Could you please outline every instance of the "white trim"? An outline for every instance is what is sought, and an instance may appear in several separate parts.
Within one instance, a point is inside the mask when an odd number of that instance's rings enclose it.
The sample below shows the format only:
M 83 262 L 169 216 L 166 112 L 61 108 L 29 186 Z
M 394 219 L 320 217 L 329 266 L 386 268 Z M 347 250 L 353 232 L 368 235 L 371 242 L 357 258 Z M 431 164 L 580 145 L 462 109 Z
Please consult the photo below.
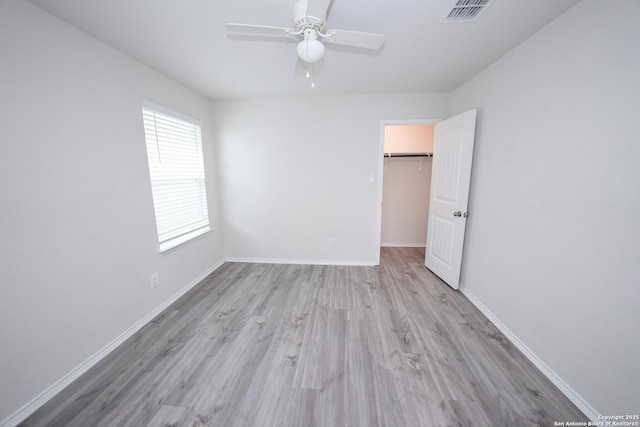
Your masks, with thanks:
M 375 265 L 380 265 L 380 251 L 382 235 L 382 211 L 383 191 L 384 169 L 384 145 L 386 120 L 380 120 L 379 137 L 379 143 L 377 155 L 378 157 L 378 183 L 376 205 L 376 235 L 374 251 L 375 257 Z
M 170 108 L 165 106 L 143 98 L 141 98 L 140 103 L 141 107 L 146 107 L 166 115 L 172 116 L 176 118 L 193 124 L 202 128 L 203 122 L 196 118 L 180 112 L 174 110 Z
M 95 365 L 154 318 L 173 303 L 212 273 L 224 264 L 225 260 L 222 259 L 202 273 L 168 299 L 130 327 L 101 349 L 65 375 L 7 418 L 0 423 L 0 427 L 14 427 L 24 420 L 87 371 Z
M 381 241 L 382 213 L 383 191 L 384 169 L 384 146 L 385 126 L 390 125 L 431 125 L 443 120 L 441 119 L 392 119 L 390 120 L 380 120 L 378 155 L 378 187 L 376 207 L 377 211 L 376 226 L 376 235 L 374 251 L 375 257 L 375 265 L 380 265 L 380 247 L 382 246 Z
M 581 396 L 530 349 L 503 323 L 470 291 L 460 283 L 459 290 L 477 307 L 528 359 L 579 409 L 593 422 L 597 422 L 599 413 Z
M 198 229 L 181 236 L 173 238 L 167 241 L 160 244 L 159 245 L 158 253 L 163 254 L 163 255 L 177 248 L 187 244 L 201 237 L 210 232 L 216 231 L 208 225 L 206 227 Z
M 386 242 L 382 242 L 380 247 L 412 247 L 423 248 L 427 247 L 425 242 L 417 243 L 402 243 Z
M 226 257 L 225 262 L 244 263 L 254 263 L 277 264 L 324 265 L 349 266 L 373 266 L 378 265 L 372 260 L 323 260 L 301 259 L 283 259 L 261 258 Z

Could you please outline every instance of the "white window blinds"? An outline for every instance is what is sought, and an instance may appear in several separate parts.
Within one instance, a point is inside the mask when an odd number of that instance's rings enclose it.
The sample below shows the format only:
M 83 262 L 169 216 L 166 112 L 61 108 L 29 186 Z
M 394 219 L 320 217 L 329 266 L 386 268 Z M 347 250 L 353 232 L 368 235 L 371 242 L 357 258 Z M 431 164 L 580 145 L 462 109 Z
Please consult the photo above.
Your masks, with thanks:
M 209 222 L 207 205 L 200 125 L 159 111 L 143 104 L 142 110 L 148 159 L 160 250 L 167 250 L 208 230 Z

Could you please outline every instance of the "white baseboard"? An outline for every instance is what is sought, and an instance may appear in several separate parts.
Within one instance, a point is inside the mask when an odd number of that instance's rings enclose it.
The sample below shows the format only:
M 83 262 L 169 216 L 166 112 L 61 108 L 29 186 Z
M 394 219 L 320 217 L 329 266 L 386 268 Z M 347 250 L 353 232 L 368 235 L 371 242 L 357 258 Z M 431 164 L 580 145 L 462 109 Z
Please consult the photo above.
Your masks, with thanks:
M 424 242 L 420 243 L 383 243 L 385 242 L 381 243 L 381 247 L 414 247 L 423 248 L 427 246 Z
M 284 259 L 262 258 L 227 257 L 224 261 L 238 263 L 255 263 L 278 264 L 291 264 L 314 265 L 360 266 L 374 266 L 377 264 L 372 260 L 324 260 L 302 259 Z
M 273 264 L 343 265 L 368 266 L 376 265 L 373 261 L 313 260 L 287 259 L 240 258 L 229 257 L 218 262 L 198 276 L 163 303 L 145 316 L 97 352 L 0 423 L 0 427 L 14 427 L 46 403 L 57 394 L 96 364 L 183 295 L 226 262 L 268 263 Z M 501 332 L 570 400 L 588 417 L 593 421 L 598 421 L 598 412 L 570 386 L 550 368 L 483 304 L 470 291 L 460 284 L 460 290 Z
M 459 290 L 504 334 L 556 387 L 593 422 L 597 422 L 599 413 L 583 398 L 530 349 L 503 323 L 469 290 L 460 284 Z
M 22 407 L 0 423 L 0 427 L 14 427 L 33 413 L 87 371 L 134 334 L 164 310 L 210 274 L 224 264 L 225 260 L 222 259 L 198 276 L 172 296 L 118 336 L 104 347 L 98 351 Z

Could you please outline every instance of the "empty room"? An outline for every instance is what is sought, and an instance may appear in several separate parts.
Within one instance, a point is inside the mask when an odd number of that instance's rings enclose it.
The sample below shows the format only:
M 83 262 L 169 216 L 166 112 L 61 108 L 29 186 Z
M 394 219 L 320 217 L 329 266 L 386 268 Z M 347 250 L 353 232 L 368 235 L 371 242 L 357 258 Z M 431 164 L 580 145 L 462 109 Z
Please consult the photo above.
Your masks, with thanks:
M 507 426 L 640 425 L 640 0 L 438 0 L 389 2 L 341 0 L 240 1 L 0 0 L 0 232 L 4 239 L 0 257 L 0 426 Z

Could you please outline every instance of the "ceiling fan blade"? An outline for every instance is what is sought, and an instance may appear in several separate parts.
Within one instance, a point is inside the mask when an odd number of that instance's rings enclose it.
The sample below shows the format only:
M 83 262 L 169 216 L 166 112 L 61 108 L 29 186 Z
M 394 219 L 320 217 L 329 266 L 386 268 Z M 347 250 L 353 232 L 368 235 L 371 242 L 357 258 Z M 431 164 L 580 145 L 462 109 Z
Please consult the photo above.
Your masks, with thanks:
M 376 50 L 382 46 L 384 42 L 384 35 L 379 34 L 359 32 L 343 30 L 331 30 L 327 32 L 327 37 L 323 40 L 336 44 Z
M 318 22 L 324 22 L 326 17 L 327 13 L 331 0 L 307 0 L 307 6 L 306 17 L 312 17 L 317 18 Z
M 279 27 L 264 26 L 232 23 L 227 23 L 226 26 L 229 31 L 236 32 L 257 34 L 272 35 L 289 35 L 289 31 L 291 31 L 289 28 Z

